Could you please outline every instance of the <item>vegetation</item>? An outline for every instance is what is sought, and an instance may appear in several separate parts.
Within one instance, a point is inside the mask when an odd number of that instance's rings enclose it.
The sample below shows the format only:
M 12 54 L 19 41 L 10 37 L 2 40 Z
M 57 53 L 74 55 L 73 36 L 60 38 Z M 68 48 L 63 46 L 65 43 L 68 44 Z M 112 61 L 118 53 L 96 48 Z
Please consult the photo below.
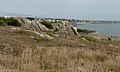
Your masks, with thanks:
M 0 26 L 20 26 L 20 23 L 14 18 L 8 18 L 0 17 Z
M 31 21 L 36 19 L 32 17 L 31 17 L 29 17 L 25 18 L 30 20 Z
M 77 29 L 78 32 L 83 33 L 92 33 L 96 31 L 84 29 Z
M 55 33 L 51 31 L 45 31 L 47 35 L 54 37 L 54 35 Z
M 98 39 L 88 36 L 84 36 L 85 39 L 91 42 L 97 43 L 98 41 Z
M 47 28 L 52 29 L 53 29 L 53 28 L 50 22 L 43 20 L 41 23 L 47 27 Z
M 35 33 L 24 31 L 15 30 L 10 27 L 0 27 L 0 72 L 120 72 L 120 43 L 119 41 L 115 41 L 101 40 L 102 43 L 99 43 L 98 40 L 92 37 L 86 36 L 81 37 L 77 38 L 73 38 L 73 36 L 69 36 L 69 38 L 65 37 L 57 37 L 51 40 L 48 40 L 39 38 L 39 42 L 38 39 L 31 38 L 31 36 L 38 37 Z M 46 33 L 52 36 L 53 33 L 48 31 Z M 81 38 L 84 38 L 89 41 L 86 41 L 88 42 L 79 39 Z M 95 43 L 90 43 L 93 42 Z

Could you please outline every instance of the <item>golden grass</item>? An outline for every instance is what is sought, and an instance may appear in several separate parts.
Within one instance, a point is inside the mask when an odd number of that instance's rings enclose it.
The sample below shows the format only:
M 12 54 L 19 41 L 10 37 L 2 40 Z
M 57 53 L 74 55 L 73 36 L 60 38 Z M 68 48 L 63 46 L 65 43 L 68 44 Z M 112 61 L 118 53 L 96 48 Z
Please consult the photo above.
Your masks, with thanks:
M 12 31 L 4 29 L 0 29 L 0 68 L 0 72 L 120 72 L 120 48 L 119 50 L 120 45 L 119 42 L 112 42 L 104 41 L 105 44 L 97 44 L 98 42 L 96 44 L 82 41 L 83 40 L 77 40 L 65 38 L 64 37 L 60 38 L 56 38 L 53 40 L 48 40 L 40 39 L 39 41 L 33 40 L 35 39 L 30 38 L 28 34 L 20 34 L 15 31 Z

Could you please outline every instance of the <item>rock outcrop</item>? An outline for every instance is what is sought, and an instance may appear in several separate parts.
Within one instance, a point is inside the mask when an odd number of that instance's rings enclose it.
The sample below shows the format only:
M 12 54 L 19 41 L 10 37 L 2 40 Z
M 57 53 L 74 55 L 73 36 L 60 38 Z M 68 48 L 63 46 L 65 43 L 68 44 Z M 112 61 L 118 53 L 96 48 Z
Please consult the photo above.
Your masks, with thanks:
M 44 31 L 49 31 L 49 29 L 40 23 L 35 21 L 31 21 L 30 23 L 29 19 L 27 22 L 27 19 L 20 17 L 16 17 L 16 18 L 21 25 L 21 29 L 24 31 L 27 31 L 32 32 L 38 35 L 43 38 L 49 39 L 53 39 L 54 38 L 44 33 Z M 28 21 L 29 21 L 29 22 L 28 23 Z
M 45 31 L 49 31 L 49 29 L 40 23 L 39 23 L 32 21 L 34 22 L 31 22 L 30 30 L 37 31 L 38 32 Z
M 29 29 L 31 25 L 32 24 L 28 23 L 26 19 L 22 17 L 16 17 L 16 18 L 21 25 L 22 29 Z
M 79 35 L 77 31 L 75 30 L 73 26 L 67 23 L 68 24 L 60 23 L 51 23 L 51 24 L 53 28 L 54 29 L 50 29 L 48 28 L 43 24 L 42 24 L 39 22 L 35 20 L 33 21 L 31 21 L 27 19 L 20 17 L 16 17 L 16 18 L 21 25 L 21 29 L 25 31 L 25 30 L 34 31 L 32 32 L 37 32 L 37 35 L 39 32 L 40 37 L 41 37 L 45 36 L 44 37 L 51 39 L 53 38 L 48 35 L 47 36 L 47 32 L 45 35 L 45 32 L 50 31 L 55 32 L 57 35 L 62 36 L 66 36 L 64 37 L 71 36 L 78 36 Z M 44 35 L 42 36 L 40 35 Z
M 78 33 L 74 28 L 74 27 L 68 24 L 56 23 L 54 23 L 53 25 L 52 23 L 54 31 L 58 32 L 60 35 L 68 36 L 69 35 L 73 36 L 76 35 L 78 36 L 79 34 Z

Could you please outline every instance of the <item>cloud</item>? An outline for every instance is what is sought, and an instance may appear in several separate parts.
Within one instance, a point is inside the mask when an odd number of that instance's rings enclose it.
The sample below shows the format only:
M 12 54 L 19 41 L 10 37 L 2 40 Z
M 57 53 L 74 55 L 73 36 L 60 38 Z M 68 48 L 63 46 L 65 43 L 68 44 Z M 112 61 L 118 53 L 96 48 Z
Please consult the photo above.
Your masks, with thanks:
M 66 17 L 81 18 L 79 17 L 86 18 L 108 18 L 110 15 L 110 18 L 115 18 L 119 16 L 120 16 L 119 11 L 120 13 L 119 7 L 120 9 L 120 0 L 1 0 L 0 5 L 0 10 L 7 12 L 14 13 L 28 14 L 37 15 L 42 15 L 54 17 Z

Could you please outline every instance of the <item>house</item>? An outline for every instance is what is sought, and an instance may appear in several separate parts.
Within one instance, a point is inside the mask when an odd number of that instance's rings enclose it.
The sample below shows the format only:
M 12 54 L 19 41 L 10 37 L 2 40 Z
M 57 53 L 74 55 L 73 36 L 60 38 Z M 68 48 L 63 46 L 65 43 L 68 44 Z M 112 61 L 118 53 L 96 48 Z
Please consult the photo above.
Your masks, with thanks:
M 12 18 L 9 16 L 4 16 L 4 18 Z

